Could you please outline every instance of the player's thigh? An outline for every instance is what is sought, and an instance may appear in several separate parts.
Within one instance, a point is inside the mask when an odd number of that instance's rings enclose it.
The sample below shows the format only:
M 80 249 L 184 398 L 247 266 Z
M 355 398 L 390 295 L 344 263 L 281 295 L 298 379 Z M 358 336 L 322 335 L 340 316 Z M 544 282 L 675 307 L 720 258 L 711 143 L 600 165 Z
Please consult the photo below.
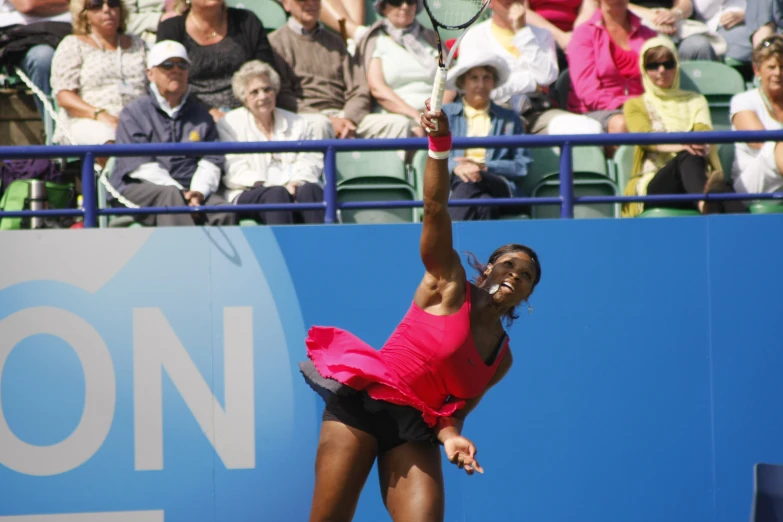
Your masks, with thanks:
M 382 498 L 394 522 L 442 522 L 444 518 L 445 504 L 445 496 L 441 461 L 440 446 L 422 442 L 408 442 L 383 453 L 378 458 L 378 469 Z
M 351 520 L 355 511 L 361 491 L 374 462 L 377 452 L 377 441 L 372 435 L 335 420 L 325 420 L 322 424 L 316 458 L 315 470 L 316 476 L 310 522 L 347 522 Z

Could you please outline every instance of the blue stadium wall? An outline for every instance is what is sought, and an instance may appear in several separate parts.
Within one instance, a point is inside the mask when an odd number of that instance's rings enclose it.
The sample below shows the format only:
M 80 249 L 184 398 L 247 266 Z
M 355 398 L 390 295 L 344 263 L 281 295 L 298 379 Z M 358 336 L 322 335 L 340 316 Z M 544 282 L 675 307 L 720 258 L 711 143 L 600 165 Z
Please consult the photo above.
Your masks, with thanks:
M 0 241 L 0 522 L 151 522 L 306 521 L 311 494 L 320 402 L 297 374 L 307 328 L 313 324 L 345 327 L 379 348 L 407 309 L 421 274 L 416 225 L 316 227 L 5 232 Z M 469 477 L 446 466 L 447 521 L 734 522 L 748 519 L 754 462 L 783 462 L 782 378 L 783 216 L 719 216 L 700 219 L 510 222 L 455 225 L 455 248 L 484 257 L 504 242 L 525 242 L 539 250 L 544 279 L 531 299 L 533 314 L 523 311 L 510 333 L 516 361 L 510 374 L 469 418 L 466 434 L 476 442 L 486 475 Z M 374 473 L 362 494 L 356 521 L 387 521 Z

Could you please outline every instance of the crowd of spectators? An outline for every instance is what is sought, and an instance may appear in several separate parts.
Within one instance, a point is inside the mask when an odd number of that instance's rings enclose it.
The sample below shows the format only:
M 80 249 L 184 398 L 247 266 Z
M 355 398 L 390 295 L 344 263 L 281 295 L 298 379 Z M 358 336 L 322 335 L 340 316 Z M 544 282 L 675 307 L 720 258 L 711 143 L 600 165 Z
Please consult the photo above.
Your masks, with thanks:
M 54 144 L 161 143 L 209 141 L 271 142 L 288 140 L 422 137 L 419 115 L 431 90 L 437 67 L 435 32 L 421 24 L 421 0 L 374 0 L 377 21 L 367 25 L 364 0 L 280 0 L 288 21 L 269 33 L 255 12 L 211 0 L 0 0 L 0 62 L 10 74 L 17 66 L 57 107 Z M 780 129 L 783 116 L 783 36 L 783 0 L 558 0 L 492 0 L 490 17 L 472 27 L 464 38 L 448 80 L 444 109 L 455 136 L 491 136 L 509 134 L 659 132 L 696 132 L 713 128 L 709 106 L 701 94 L 680 89 L 680 61 L 709 60 L 752 66 L 756 83 L 731 101 L 731 122 L 734 129 Z M 148 206 L 254 203 L 313 203 L 323 201 L 323 155 L 319 153 L 257 153 L 220 156 L 118 158 L 107 175 L 113 188 L 110 204 Z M 767 192 L 783 188 L 783 149 L 776 143 L 738 143 L 732 173 L 723 173 L 713 145 L 637 146 L 630 182 L 620 189 L 631 195 L 738 191 Z M 523 148 L 453 150 L 450 161 L 452 197 L 461 199 L 521 196 L 524 177 L 532 167 L 530 156 Z M 232 224 L 238 217 L 228 212 L 199 217 L 187 214 L 144 216 L 138 219 L 149 225 Z M 264 224 L 316 223 L 323 220 L 322 209 L 298 212 L 266 211 L 247 215 Z M 495 207 L 458 207 L 451 211 L 454 220 L 495 219 L 515 209 Z M 744 204 L 687 204 L 702 213 L 744 212 Z M 639 215 L 644 205 L 625 205 L 623 216 Z

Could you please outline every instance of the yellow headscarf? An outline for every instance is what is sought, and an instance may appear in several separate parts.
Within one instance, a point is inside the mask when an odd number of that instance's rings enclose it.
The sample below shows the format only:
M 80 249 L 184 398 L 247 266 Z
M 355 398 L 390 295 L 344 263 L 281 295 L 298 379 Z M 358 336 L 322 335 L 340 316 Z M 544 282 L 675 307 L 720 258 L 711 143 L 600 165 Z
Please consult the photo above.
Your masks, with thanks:
M 652 106 L 663 121 L 667 132 L 685 132 L 692 131 L 698 122 L 712 127 L 708 111 L 698 110 L 702 105 L 706 105 L 703 96 L 697 93 L 680 89 L 680 60 L 676 47 L 670 39 L 663 37 L 655 37 L 646 41 L 641 50 L 639 60 L 643 83 L 645 91 L 643 98 L 646 103 Z M 665 89 L 657 86 L 649 76 L 644 66 L 646 53 L 651 49 L 660 46 L 667 48 L 672 54 L 677 65 L 673 84 L 671 88 Z

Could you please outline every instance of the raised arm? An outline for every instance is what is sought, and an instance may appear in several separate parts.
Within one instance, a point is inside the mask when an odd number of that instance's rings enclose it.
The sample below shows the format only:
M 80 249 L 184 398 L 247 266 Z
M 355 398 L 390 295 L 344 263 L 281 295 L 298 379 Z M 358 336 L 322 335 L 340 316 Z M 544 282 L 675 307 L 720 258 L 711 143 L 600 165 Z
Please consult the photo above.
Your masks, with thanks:
M 465 277 L 458 254 L 453 250 L 452 225 L 448 210 L 448 202 L 450 190 L 450 176 L 448 168 L 448 153 L 442 153 L 443 159 L 435 159 L 430 152 L 426 161 L 423 185 L 423 223 L 420 244 L 420 255 L 428 275 L 435 282 L 451 282 Z M 422 117 L 422 127 L 430 130 L 431 143 L 451 137 L 447 117 L 441 112 L 437 117 L 429 116 L 429 102 Z M 438 128 L 434 129 L 435 121 Z

